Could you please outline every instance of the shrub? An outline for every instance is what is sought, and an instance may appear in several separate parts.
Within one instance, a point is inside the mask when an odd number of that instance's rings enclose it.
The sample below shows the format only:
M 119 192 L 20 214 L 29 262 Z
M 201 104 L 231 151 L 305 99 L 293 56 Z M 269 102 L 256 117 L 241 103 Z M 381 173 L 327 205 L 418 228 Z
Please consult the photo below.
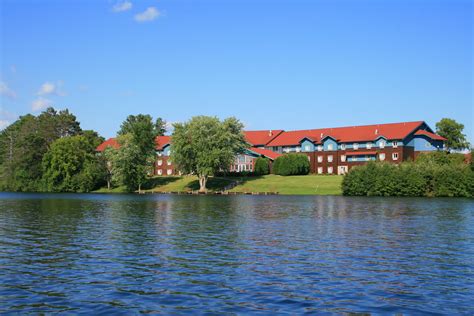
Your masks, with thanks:
M 291 154 L 286 154 L 275 159 L 273 166 L 273 173 L 279 175 L 287 176 L 288 175 L 305 175 L 309 173 L 310 169 L 310 164 L 307 155 L 303 154 L 289 153 Z
M 392 165 L 385 163 L 373 162 L 366 165 L 352 168 L 348 174 L 344 177 L 342 184 L 342 190 L 344 195 L 366 196 L 427 196 L 470 197 L 474 197 L 474 173 L 468 165 L 458 163 L 457 157 L 453 160 L 432 160 L 428 161 L 424 164 L 408 162 L 398 165 Z
M 260 157 L 256 159 L 254 169 L 254 173 L 257 175 L 266 175 L 270 173 L 269 160 L 269 159 L 261 157 Z

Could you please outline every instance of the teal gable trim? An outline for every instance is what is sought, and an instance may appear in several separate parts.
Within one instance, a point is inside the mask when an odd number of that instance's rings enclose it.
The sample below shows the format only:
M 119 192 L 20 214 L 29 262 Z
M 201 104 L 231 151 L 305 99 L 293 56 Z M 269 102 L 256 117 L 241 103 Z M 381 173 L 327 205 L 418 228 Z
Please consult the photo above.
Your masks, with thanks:
M 441 141 L 433 140 L 428 137 L 421 135 L 417 136 L 414 136 L 407 140 L 406 145 L 407 146 L 414 147 L 415 151 L 434 151 L 441 150 L 444 148 L 443 141 Z
M 170 156 L 170 152 L 171 148 L 169 147 L 172 147 L 168 145 L 166 146 L 165 146 L 162 152 L 163 152 L 163 156 Z
M 333 139 L 328 137 L 328 138 L 325 139 L 323 143 L 323 150 L 326 151 L 333 151 L 337 150 L 338 146 L 337 142 Z M 329 148 L 332 146 L 332 149 Z
M 310 140 L 306 139 L 301 143 L 301 151 L 304 152 L 311 152 L 315 151 L 315 145 Z

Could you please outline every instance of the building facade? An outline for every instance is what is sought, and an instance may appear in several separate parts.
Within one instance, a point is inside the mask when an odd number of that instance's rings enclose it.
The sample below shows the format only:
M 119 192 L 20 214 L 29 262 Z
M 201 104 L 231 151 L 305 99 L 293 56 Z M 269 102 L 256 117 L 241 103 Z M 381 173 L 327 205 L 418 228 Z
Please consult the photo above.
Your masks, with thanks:
M 245 136 L 250 147 L 242 154 L 237 156 L 235 162 L 228 168 L 232 172 L 250 172 L 254 170 L 255 160 L 259 157 L 265 157 L 272 161 L 281 155 L 288 153 L 301 153 L 307 155 L 310 162 L 311 173 L 318 174 L 346 174 L 352 167 L 365 164 L 370 161 L 384 161 L 397 164 L 403 161 L 414 160 L 420 153 L 433 151 L 444 150 L 444 138 L 438 135 L 423 121 L 357 126 L 291 131 L 275 130 L 245 131 Z M 167 136 L 159 136 L 156 140 L 156 149 L 157 156 L 154 169 L 154 175 L 176 175 L 180 172 L 175 169 L 169 157 L 171 149 L 171 138 Z M 113 139 L 109 139 L 98 147 L 97 151 L 102 151 L 108 146 L 117 147 Z

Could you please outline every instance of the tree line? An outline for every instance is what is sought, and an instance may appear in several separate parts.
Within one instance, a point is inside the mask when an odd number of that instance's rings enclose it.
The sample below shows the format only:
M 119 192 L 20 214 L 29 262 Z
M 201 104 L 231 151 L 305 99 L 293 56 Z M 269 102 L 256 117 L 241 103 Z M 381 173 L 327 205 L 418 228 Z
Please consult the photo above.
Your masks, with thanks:
M 90 130 L 83 130 L 74 115 L 67 110 L 57 111 L 53 108 L 49 108 L 37 116 L 29 115 L 22 116 L 16 121 L 0 132 L 0 190 L 5 191 L 40 192 L 88 192 L 97 189 L 106 184 L 124 185 L 131 190 L 136 190 L 145 179 L 152 158 L 154 158 L 155 136 L 165 134 L 165 122 L 160 118 L 153 122 L 150 115 L 130 115 L 122 124 L 118 133 L 118 140 L 121 146 L 119 150 L 106 150 L 106 154 L 98 155 L 95 148 L 105 140 L 97 132 Z

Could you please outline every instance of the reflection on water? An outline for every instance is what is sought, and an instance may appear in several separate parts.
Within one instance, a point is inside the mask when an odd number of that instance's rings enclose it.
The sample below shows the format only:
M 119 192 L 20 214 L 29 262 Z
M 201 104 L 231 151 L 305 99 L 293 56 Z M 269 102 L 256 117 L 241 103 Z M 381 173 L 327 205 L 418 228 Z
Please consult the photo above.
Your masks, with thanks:
M 474 201 L 459 199 L 413 199 L 268 196 L 145 196 L 120 195 L 16 194 L 0 193 L 0 312 L 69 312 L 126 314 L 139 312 L 186 313 L 262 313 L 345 312 L 470 314 L 474 308 Z

